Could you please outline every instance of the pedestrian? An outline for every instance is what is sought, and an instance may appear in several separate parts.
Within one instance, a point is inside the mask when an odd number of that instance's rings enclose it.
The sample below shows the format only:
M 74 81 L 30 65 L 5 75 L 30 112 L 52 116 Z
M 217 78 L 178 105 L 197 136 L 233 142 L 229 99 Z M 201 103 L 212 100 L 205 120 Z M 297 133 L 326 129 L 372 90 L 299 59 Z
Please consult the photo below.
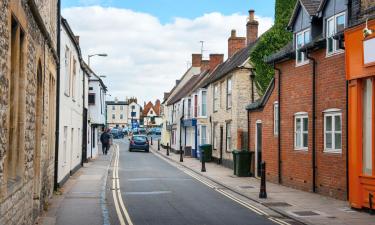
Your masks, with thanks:
M 100 140 L 102 144 L 102 149 L 103 155 L 107 155 L 110 145 L 110 140 L 111 138 L 109 133 L 109 129 L 105 129 L 105 131 L 101 134 L 100 139 Z

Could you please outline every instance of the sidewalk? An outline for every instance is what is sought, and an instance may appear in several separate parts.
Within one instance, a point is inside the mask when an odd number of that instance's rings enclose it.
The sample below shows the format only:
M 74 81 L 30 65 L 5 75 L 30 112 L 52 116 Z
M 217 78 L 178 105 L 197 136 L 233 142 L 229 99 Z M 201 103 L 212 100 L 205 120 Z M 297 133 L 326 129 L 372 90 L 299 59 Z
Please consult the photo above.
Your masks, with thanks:
M 78 225 L 83 224 L 98 225 L 109 224 L 108 213 L 105 200 L 105 189 L 108 172 L 113 153 L 112 148 L 107 155 L 100 154 L 97 158 L 87 163 L 73 175 L 69 179 L 60 190 L 61 193 L 55 193 L 49 203 L 48 211 L 45 212 L 38 220 L 37 224 L 48 225 Z
M 258 199 L 259 192 L 260 180 L 255 178 L 245 177 L 237 177 L 233 175 L 233 170 L 226 168 L 215 163 L 206 163 L 206 173 L 201 173 L 201 162 L 194 158 L 188 157 L 184 157 L 184 162 L 179 162 L 180 158 L 179 154 L 171 153 L 166 157 L 166 150 L 162 148 L 158 152 L 157 147 L 157 141 L 152 144 L 152 152 L 158 154 L 195 172 L 214 182 L 215 182 L 239 194 L 263 205 L 285 216 L 289 217 L 306 224 L 329 224 L 352 225 L 357 224 L 370 225 L 375 224 L 375 215 L 370 215 L 369 213 L 353 210 L 348 206 L 348 202 L 338 200 L 317 194 L 306 192 L 267 182 L 267 199 Z

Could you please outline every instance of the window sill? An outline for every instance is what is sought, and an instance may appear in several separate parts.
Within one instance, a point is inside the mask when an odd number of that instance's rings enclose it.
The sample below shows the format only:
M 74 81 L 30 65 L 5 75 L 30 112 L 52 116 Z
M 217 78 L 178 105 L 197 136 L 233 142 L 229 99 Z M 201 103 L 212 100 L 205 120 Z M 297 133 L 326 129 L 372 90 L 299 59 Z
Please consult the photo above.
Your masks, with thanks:
M 302 151 L 307 152 L 308 150 L 308 148 L 296 148 L 293 150 L 298 151 Z
M 299 63 L 296 62 L 296 66 L 294 67 L 301 67 L 309 64 L 309 60 Z
M 340 154 L 342 154 L 342 149 L 328 150 L 326 149 L 322 152 L 325 153 Z
M 328 58 L 338 55 L 345 53 L 345 51 L 343 50 L 337 50 L 339 51 L 335 51 L 331 53 L 326 52 L 328 53 L 326 53 L 326 57 L 324 58 Z

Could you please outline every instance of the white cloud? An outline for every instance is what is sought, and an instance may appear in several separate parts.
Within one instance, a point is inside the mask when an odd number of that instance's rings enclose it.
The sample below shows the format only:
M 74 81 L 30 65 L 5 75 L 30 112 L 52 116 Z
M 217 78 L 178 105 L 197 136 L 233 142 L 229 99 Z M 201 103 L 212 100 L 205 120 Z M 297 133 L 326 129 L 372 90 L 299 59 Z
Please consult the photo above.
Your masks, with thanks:
M 123 100 L 127 96 L 137 96 L 141 102 L 151 100 L 162 99 L 164 92 L 168 91 L 173 87 L 175 80 L 180 78 L 187 68 L 187 63 L 191 61 L 191 54 L 200 52 L 200 40 L 205 41 L 205 55 L 212 53 L 227 53 L 227 41 L 231 29 L 236 29 L 239 36 L 245 36 L 246 15 L 237 14 L 225 15 L 218 13 L 210 13 L 194 19 L 175 18 L 172 23 L 161 24 L 158 18 L 146 13 L 136 12 L 127 9 L 107 8 L 98 6 L 82 7 L 67 8 L 63 10 L 63 16 L 67 19 L 75 34 L 80 36 L 80 42 L 84 58 L 89 54 L 105 52 L 110 56 L 106 58 L 91 58 L 91 65 L 97 74 L 108 76 L 104 80 L 108 87 L 111 95 Z M 260 34 L 272 27 L 273 19 L 268 17 L 258 17 Z

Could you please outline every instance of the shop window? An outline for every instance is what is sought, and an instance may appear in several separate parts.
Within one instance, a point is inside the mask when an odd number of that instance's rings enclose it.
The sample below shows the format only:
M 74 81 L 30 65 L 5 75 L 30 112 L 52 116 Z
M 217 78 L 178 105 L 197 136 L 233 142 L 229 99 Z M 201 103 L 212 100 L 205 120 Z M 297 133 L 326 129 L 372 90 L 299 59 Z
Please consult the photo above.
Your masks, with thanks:
M 307 150 L 308 148 L 308 117 L 307 113 L 297 113 L 295 116 L 295 150 Z
M 345 12 L 336 15 L 326 20 L 326 30 L 327 50 L 327 55 L 335 54 L 336 53 L 344 51 L 340 48 L 339 44 L 339 40 L 335 40 L 333 37 L 339 32 L 344 30 L 345 28 Z
M 372 112 L 374 102 L 373 101 L 373 82 L 371 78 L 369 79 L 365 79 L 363 83 L 363 128 L 362 132 L 363 144 L 362 146 L 363 150 L 363 173 L 366 175 L 372 175 L 373 165 L 373 149 L 372 144 L 373 140 L 373 133 L 372 129 L 373 121 L 373 110 Z
M 298 33 L 295 35 L 296 51 L 296 65 L 298 66 L 306 64 L 309 62 L 307 58 L 306 59 L 306 54 L 300 50 L 303 46 L 310 42 L 310 30 L 308 29 Z
M 324 116 L 324 151 L 326 152 L 337 153 L 341 153 L 342 151 L 342 116 L 341 112 L 326 112 Z

